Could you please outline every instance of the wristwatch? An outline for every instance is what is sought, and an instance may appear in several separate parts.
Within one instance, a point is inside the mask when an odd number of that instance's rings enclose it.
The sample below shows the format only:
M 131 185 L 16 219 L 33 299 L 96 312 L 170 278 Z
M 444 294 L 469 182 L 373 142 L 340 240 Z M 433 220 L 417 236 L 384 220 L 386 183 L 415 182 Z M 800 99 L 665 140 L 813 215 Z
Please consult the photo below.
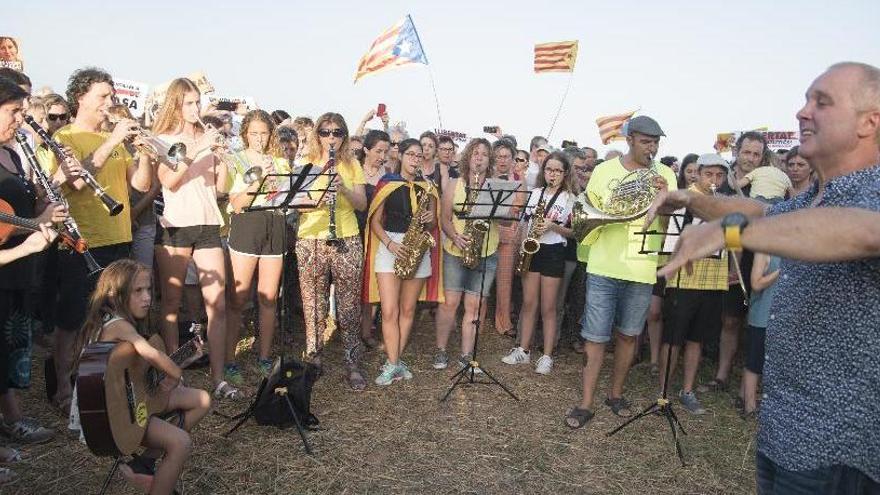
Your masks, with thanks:
M 724 217 L 721 222 L 721 226 L 723 231 L 725 242 L 725 248 L 729 250 L 738 251 L 742 249 L 742 240 L 741 238 L 743 230 L 748 226 L 749 220 L 747 216 L 741 213 L 732 213 Z

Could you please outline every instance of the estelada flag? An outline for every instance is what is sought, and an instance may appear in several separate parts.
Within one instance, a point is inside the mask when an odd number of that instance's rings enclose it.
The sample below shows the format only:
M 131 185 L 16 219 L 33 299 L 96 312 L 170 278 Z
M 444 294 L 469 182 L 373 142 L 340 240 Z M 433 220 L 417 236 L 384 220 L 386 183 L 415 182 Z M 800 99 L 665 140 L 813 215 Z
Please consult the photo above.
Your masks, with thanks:
M 411 17 L 408 15 L 380 34 L 372 44 L 369 50 L 360 60 L 354 82 L 366 75 L 409 64 L 429 64 Z
M 621 131 L 624 123 L 632 117 L 636 111 L 632 111 L 626 113 L 601 117 L 595 120 L 599 130 L 599 132 L 602 143 L 607 145 L 610 141 L 624 138 Z
M 578 41 L 574 41 L 552 42 L 548 43 L 536 44 L 534 50 L 535 55 L 534 66 L 535 73 L 550 72 L 573 72 L 577 58 L 578 46 Z

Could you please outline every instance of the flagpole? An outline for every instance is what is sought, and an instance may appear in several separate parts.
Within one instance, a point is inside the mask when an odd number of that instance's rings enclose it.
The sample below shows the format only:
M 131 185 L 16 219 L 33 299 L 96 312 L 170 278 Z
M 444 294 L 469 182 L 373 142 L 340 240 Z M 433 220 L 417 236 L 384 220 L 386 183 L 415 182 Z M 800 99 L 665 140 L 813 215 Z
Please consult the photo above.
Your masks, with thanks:
M 430 80 L 435 100 L 436 109 L 438 117 L 439 129 L 443 129 L 442 118 L 440 108 L 439 100 L 433 76 L 433 72 L 430 65 L 428 65 L 429 75 Z
M 556 114 L 553 119 L 550 129 L 547 135 L 547 139 L 549 140 L 555 127 L 555 125 L 563 107 L 565 101 L 570 89 L 572 83 L 573 77 L 573 69 L 570 74 L 569 80 L 564 93 Z

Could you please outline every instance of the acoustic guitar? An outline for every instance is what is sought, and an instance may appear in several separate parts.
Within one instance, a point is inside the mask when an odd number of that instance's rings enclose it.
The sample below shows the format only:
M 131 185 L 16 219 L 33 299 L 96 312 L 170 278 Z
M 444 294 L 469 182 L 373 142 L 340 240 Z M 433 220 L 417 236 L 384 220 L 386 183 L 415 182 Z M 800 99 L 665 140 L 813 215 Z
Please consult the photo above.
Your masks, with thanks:
M 96 342 L 86 346 L 81 356 L 76 384 L 81 426 L 88 447 L 97 456 L 113 456 L 130 455 L 140 448 L 150 416 L 163 412 L 167 406 L 169 393 L 159 386 L 165 374 L 152 366 L 138 354 L 130 342 Z M 169 357 L 181 368 L 202 356 L 203 350 L 202 336 L 198 334 Z M 155 335 L 148 340 L 150 344 L 161 351 L 165 349 L 161 336 Z

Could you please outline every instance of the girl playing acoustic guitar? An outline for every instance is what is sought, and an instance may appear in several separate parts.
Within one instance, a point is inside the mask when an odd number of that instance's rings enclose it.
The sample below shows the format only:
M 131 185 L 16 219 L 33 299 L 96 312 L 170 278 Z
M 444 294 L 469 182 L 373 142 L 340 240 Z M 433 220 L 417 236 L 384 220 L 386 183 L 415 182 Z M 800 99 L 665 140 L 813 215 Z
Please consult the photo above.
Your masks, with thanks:
M 182 370 L 163 352 L 153 347 L 138 331 L 149 312 L 151 303 L 151 271 L 143 265 L 130 259 L 121 259 L 106 267 L 98 280 L 96 290 L 92 295 L 85 323 L 81 333 L 81 349 L 90 343 L 100 341 L 130 342 L 140 356 L 159 371 L 167 374 L 160 386 L 170 393 L 164 412 L 179 411 L 183 414 L 182 428 L 153 416 L 149 420 L 142 444 L 147 450 L 128 465 L 119 466 L 124 477 L 152 494 L 171 493 L 193 448 L 189 432 L 210 410 L 210 396 L 206 391 L 187 387 L 182 384 Z M 75 395 L 71 410 L 71 429 L 79 430 L 79 409 Z M 155 460 L 164 453 L 163 459 L 153 475 Z

